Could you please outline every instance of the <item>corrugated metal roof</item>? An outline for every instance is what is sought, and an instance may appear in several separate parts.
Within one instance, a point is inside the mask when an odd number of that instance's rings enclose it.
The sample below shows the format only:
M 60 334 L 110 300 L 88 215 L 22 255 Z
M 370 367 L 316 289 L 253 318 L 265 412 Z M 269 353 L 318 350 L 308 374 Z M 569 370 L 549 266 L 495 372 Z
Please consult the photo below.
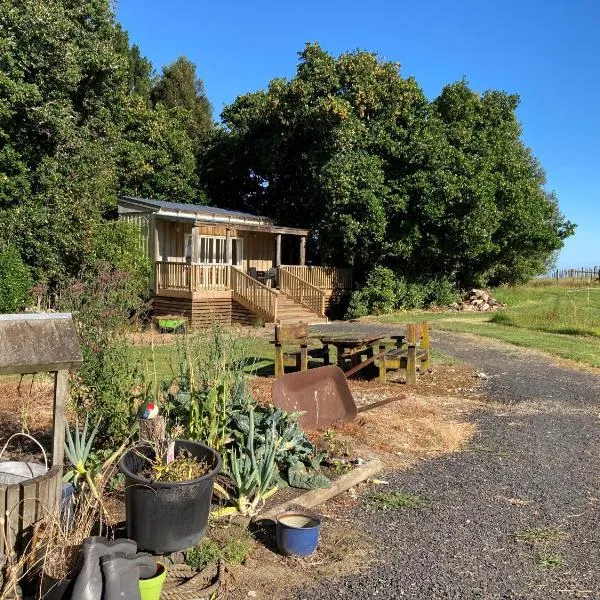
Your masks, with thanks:
M 261 216 L 243 212 L 224 209 L 215 207 L 165 201 L 152 199 L 124 196 L 119 199 L 146 207 L 167 210 L 192 212 L 200 214 L 210 214 L 219 215 L 227 217 L 240 218 L 246 218 L 254 219 L 270 223 L 272 221 L 267 217 Z

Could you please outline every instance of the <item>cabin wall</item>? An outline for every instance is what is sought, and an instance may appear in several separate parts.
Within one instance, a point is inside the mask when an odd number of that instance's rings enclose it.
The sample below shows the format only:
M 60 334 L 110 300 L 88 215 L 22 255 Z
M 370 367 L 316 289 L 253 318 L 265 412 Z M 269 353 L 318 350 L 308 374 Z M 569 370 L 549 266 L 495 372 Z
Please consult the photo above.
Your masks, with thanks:
M 238 238 L 243 240 L 243 268 L 246 273 L 251 266 L 260 271 L 266 271 L 275 266 L 275 255 L 276 235 L 271 233 L 247 231 L 230 228 L 230 234 L 232 238 Z M 192 223 L 179 222 L 156 219 L 156 236 L 158 245 L 157 260 L 165 262 L 174 262 L 181 263 L 186 262 L 184 257 L 185 249 L 185 235 L 192 233 Z M 207 236 L 226 237 L 226 226 L 199 225 L 197 229 L 198 235 Z
M 240 231 L 238 237 L 243 238 L 244 250 L 244 270 L 247 271 L 250 267 L 254 267 L 259 271 L 265 271 L 275 266 L 275 250 L 276 236 L 270 233 L 246 231 Z
M 179 222 L 156 219 L 156 233 L 158 244 L 157 260 L 164 262 L 172 262 L 181 263 L 186 262 L 184 254 L 185 234 L 191 234 L 192 225 L 188 222 Z

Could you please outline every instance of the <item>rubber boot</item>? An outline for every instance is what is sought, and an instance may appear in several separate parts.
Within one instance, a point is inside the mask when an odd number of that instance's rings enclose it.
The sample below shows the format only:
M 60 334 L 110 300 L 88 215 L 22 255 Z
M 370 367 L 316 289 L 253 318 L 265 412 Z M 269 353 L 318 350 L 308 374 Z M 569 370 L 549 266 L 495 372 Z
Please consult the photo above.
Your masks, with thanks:
M 102 574 L 100 566 L 100 559 L 103 557 L 112 556 L 116 554 L 126 554 L 135 555 L 137 548 L 136 542 L 128 539 L 117 540 L 110 542 L 104 537 L 96 536 L 85 538 L 81 550 L 83 558 L 83 565 L 74 585 L 72 598 L 79 600 L 101 600 L 102 596 L 103 585 Z
M 100 559 L 104 586 L 102 600 L 141 600 L 139 585 L 140 577 L 147 578 L 156 575 L 157 565 L 153 556 L 142 554 L 133 557 L 123 556 L 107 556 Z

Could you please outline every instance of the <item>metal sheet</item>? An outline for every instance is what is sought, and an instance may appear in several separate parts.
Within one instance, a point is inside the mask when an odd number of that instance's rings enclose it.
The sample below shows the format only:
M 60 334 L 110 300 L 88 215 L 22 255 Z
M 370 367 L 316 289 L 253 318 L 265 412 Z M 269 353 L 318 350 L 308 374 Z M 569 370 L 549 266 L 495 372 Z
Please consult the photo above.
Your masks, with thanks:
M 357 415 L 357 408 L 343 372 L 338 366 L 326 366 L 285 375 L 277 379 L 272 386 L 272 398 L 274 405 L 290 412 L 302 411 L 306 413 L 300 417 L 300 425 L 308 429 L 320 429 L 339 423 L 352 421 Z

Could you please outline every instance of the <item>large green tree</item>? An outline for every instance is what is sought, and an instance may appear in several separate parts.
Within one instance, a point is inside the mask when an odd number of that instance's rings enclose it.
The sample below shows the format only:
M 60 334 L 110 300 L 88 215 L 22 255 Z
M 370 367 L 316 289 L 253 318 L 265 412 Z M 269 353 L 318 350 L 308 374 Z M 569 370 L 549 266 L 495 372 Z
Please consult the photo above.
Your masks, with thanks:
M 15 248 L 37 279 L 57 281 L 86 269 L 106 217 L 114 216 L 118 191 L 144 194 L 148 196 L 193 199 L 196 181 L 194 148 L 186 129 L 192 115 L 183 109 L 152 108 L 150 101 L 151 66 L 116 22 L 109 0 L 16 0 L 0 0 L 0 243 Z
M 285 224 L 313 228 L 310 246 L 312 257 L 333 263 L 354 265 L 359 280 L 380 264 L 409 279 L 447 278 L 460 285 L 518 281 L 544 270 L 547 262 L 574 228 L 559 212 L 555 198 L 544 190 L 543 172 L 521 139 L 521 130 L 515 115 L 518 98 L 501 92 L 474 93 L 465 82 L 448 85 L 437 100 L 429 103 L 414 78 L 402 78 L 397 64 L 379 60 L 375 54 L 356 51 L 333 57 L 315 44 L 308 44 L 300 56 L 300 63 L 293 80 L 274 79 L 267 90 L 241 96 L 222 113 L 224 127 L 216 133 L 204 160 L 202 175 L 211 199 L 224 206 L 244 208 L 272 216 Z
M 181 56 L 171 64 L 163 67 L 161 76 L 157 78 L 152 89 L 151 96 L 154 104 L 161 104 L 167 108 L 181 108 L 187 110 L 190 117 L 187 127 L 188 132 L 196 145 L 201 143 L 213 129 L 212 108 L 205 91 L 203 81 L 197 77 L 195 64 L 185 57 Z

